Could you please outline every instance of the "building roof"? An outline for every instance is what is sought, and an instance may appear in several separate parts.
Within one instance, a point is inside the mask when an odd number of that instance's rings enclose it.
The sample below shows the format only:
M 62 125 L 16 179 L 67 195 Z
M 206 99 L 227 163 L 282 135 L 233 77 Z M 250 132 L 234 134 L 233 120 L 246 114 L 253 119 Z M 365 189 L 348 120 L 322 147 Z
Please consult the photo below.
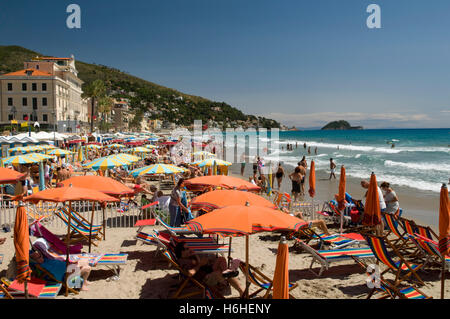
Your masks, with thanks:
M 51 57 L 38 57 L 34 59 L 41 60 L 72 60 L 72 58 L 67 58 Z
M 1 75 L 4 76 L 40 76 L 40 77 L 45 76 L 52 77 L 53 75 L 49 73 L 41 71 L 36 69 L 31 68 L 25 69 L 14 72 L 9 73 Z M 31 72 L 31 74 L 29 75 L 28 72 Z

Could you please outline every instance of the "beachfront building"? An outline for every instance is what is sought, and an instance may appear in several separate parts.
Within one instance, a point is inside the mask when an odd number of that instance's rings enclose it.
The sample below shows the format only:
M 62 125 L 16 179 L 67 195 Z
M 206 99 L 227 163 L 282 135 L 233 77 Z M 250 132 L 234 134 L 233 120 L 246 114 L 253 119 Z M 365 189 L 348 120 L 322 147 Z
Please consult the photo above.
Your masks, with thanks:
M 129 104 L 127 101 L 123 100 L 114 100 L 114 106 L 112 110 L 111 109 L 113 129 L 117 132 L 121 132 L 128 131 L 128 124 L 130 120 L 129 108 Z
M 88 100 L 81 97 L 83 81 L 78 78 L 78 72 L 75 66 L 75 60 L 73 56 L 69 58 L 37 57 L 24 63 L 24 69 L 6 74 L 0 76 L 0 124 L 9 125 L 11 121 L 20 123 L 31 121 L 31 124 L 38 122 L 43 130 L 63 132 L 80 132 L 88 121 Z

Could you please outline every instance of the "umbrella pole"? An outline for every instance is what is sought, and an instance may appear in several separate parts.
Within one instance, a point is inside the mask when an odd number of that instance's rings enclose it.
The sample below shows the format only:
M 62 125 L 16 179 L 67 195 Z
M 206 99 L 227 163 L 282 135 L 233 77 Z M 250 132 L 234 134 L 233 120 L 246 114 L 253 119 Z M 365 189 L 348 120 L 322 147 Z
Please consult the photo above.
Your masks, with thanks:
M 232 238 L 230 235 L 229 239 L 229 243 L 228 256 L 228 269 L 230 266 L 231 252 L 231 248 Z
M 445 270 L 446 262 L 444 257 L 442 260 L 441 281 L 441 299 L 444 299 L 445 291 Z
M 249 298 L 249 288 L 250 284 L 249 277 L 249 235 L 246 235 L 246 288 L 244 292 L 244 298 L 247 299 Z
M 71 214 L 72 206 L 70 200 L 69 203 L 68 222 L 68 231 L 66 241 L 66 268 L 65 287 L 66 285 L 65 295 L 67 298 L 68 294 L 68 281 L 67 283 L 68 275 L 67 270 L 69 263 L 69 253 L 70 235 L 71 216 Z
M 103 221 L 103 240 L 106 240 L 106 229 L 105 225 L 106 227 L 105 211 L 105 207 L 102 207 Z
M 89 242 L 89 253 L 91 253 L 92 236 L 92 227 L 94 218 L 95 202 L 92 202 L 93 207 L 92 205 L 91 221 L 90 225 Z

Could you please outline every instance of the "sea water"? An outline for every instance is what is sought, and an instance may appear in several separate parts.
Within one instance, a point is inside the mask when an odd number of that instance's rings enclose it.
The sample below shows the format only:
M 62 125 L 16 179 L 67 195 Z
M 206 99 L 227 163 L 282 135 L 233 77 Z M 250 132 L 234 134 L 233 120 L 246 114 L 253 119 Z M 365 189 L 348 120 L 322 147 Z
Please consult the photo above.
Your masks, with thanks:
M 448 183 L 450 176 L 450 129 L 385 129 L 381 130 L 354 130 L 332 131 L 325 130 L 305 131 L 279 131 L 279 141 L 272 144 L 270 154 L 265 157 L 265 161 L 278 158 L 288 169 L 297 165 L 303 155 L 309 161 L 314 159 L 317 170 L 329 170 L 329 159 L 333 158 L 338 167 L 337 173 L 341 165 L 345 166 L 347 176 L 369 180 L 371 172 L 375 173 L 379 182 L 386 181 L 394 185 L 406 186 L 426 191 L 439 192 L 442 183 Z M 286 144 L 293 144 L 293 150 L 288 152 Z M 307 154 L 309 146 L 312 154 Z M 314 153 L 317 146 L 317 155 Z M 306 142 L 307 148 L 303 148 Z

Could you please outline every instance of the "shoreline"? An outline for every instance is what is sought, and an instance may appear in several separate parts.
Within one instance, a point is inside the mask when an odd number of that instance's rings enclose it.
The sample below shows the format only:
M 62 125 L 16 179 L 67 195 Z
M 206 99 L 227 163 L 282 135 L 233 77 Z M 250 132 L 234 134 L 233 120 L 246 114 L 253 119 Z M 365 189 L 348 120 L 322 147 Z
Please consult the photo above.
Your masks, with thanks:
M 402 216 L 415 221 L 419 224 L 432 227 L 434 231 L 438 231 L 439 213 L 439 193 L 435 193 L 430 191 L 421 191 L 414 188 L 402 186 L 393 186 L 399 198 L 400 206 L 403 211 Z M 336 179 L 329 180 L 329 171 L 321 170 L 316 170 L 316 195 L 313 200 L 321 204 L 334 198 L 334 195 L 338 193 L 339 177 L 340 167 L 336 173 Z M 361 199 L 366 191 L 360 185 L 361 179 L 346 176 L 346 190 L 354 199 Z M 243 177 L 240 173 L 240 164 L 233 164 L 229 170 L 229 175 L 242 178 L 246 180 L 252 175 L 252 164 L 247 162 Z M 291 183 L 287 176 L 294 170 L 289 166 L 284 164 L 285 174 L 281 187 L 281 192 L 291 193 Z M 309 167 L 308 169 L 305 188 L 306 194 L 309 187 L 308 179 L 309 173 Z M 308 194 L 301 200 L 310 201 L 311 199 Z M 277 190 L 277 183 L 275 179 L 274 184 L 274 189 Z M 370 180 L 370 173 L 368 173 L 367 180 Z M 377 180 L 379 185 L 381 180 Z

